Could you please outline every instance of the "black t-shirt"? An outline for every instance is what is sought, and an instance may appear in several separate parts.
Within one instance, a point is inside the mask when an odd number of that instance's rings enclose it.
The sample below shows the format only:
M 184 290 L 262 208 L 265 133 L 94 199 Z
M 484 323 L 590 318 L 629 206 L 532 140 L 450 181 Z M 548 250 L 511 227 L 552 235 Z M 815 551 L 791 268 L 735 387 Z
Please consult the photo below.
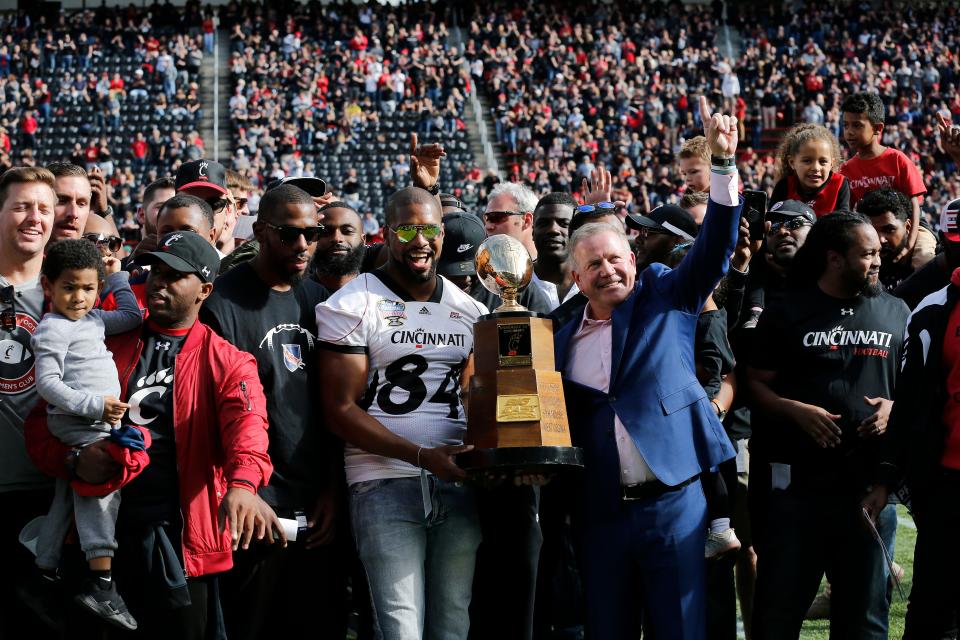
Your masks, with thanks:
M 314 376 L 317 360 L 314 307 L 330 296 L 324 287 L 311 280 L 305 280 L 289 291 L 281 292 L 266 286 L 249 262 L 238 266 L 216 280 L 213 292 L 200 310 L 201 320 L 239 349 L 253 354 L 257 361 L 259 377 L 266 395 L 269 424 L 269 454 L 275 469 L 268 485 L 259 493 L 267 503 L 275 507 L 292 508 L 309 507 L 327 476 L 327 464 L 332 458 L 322 425 Z
M 896 263 L 892 263 L 882 264 L 879 273 L 879 279 L 885 290 L 892 293 L 915 272 L 913 266 L 909 258 Z
M 698 378 L 707 393 L 709 399 L 715 398 L 721 387 L 723 376 L 732 373 L 735 365 L 735 358 L 727 336 L 727 315 L 725 310 L 720 309 L 702 312 L 698 317 L 695 338 L 695 356 Z
M 936 257 L 904 280 L 892 291 L 893 295 L 903 300 L 910 309 L 915 309 L 926 296 L 947 286 L 950 281 L 951 271 L 940 266 L 940 257 Z
M 173 391 L 176 357 L 182 347 L 189 329 L 179 330 L 163 329 L 148 322 L 142 333 L 143 346 L 139 359 L 127 385 L 125 402 L 131 405 L 127 415 L 131 423 L 149 429 L 152 441 L 148 451 L 150 462 L 139 475 L 122 489 L 123 517 L 128 521 L 154 522 L 164 520 L 172 522 L 179 518 L 180 506 L 174 426 Z
M 794 425 L 771 419 L 757 410 L 753 410 L 751 452 L 767 461 L 799 465 L 811 469 L 837 470 L 854 460 L 867 461 L 875 456 L 880 440 L 860 438 L 856 429 L 862 421 L 876 411 L 863 400 L 865 396 L 891 399 L 902 352 L 903 337 L 909 311 L 904 302 L 885 293 L 875 297 L 860 296 L 850 299 L 839 299 L 826 295 L 816 285 L 791 291 L 789 297 L 764 309 L 755 331 L 751 365 L 757 369 L 775 371 L 777 375 L 771 387 L 781 397 L 817 406 L 840 416 L 841 446 L 823 450 L 810 436 Z

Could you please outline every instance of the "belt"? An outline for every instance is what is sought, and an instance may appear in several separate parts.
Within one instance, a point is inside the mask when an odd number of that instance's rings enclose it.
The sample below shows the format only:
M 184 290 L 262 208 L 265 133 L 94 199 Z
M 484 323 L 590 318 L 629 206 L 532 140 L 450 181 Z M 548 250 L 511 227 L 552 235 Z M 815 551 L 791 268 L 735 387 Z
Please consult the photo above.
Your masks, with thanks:
M 621 496 L 624 501 L 647 500 L 657 498 L 667 493 L 677 491 L 685 487 L 690 484 L 700 476 L 695 475 L 677 485 L 671 486 L 665 484 L 659 480 L 655 480 L 635 485 L 625 486 L 620 487 L 622 491 Z

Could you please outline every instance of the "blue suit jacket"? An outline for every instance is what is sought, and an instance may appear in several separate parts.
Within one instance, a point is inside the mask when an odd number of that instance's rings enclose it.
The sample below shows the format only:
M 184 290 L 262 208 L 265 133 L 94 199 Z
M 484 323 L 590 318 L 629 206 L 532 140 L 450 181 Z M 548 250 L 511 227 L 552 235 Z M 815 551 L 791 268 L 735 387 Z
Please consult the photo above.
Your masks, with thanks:
M 638 274 L 634 292 L 612 315 L 612 368 L 608 393 L 572 382 L 564 376 L 565 394 L 573 444 L 584 448 L 586 469 L 584 481 L 589 512 L 596 516 L 617 511 L 620 501 L 619 461 L 613 431 L 614 413 L 618 416 L 653 472 L 666 485 L 676 485 L 736 455 L 697 377 L 694 360 L 694 338 L 698 315 L 706 300 L 724 274 L 736 244 L 742 203 L 735 207 L 716 204 L 711 200 L 696 242 L 675 270 L 655 263 Z M 579 327 L 582 316 L 578 316 L 562 327 L 555 337 L 557 369 L 565 373 L 571 339 Z

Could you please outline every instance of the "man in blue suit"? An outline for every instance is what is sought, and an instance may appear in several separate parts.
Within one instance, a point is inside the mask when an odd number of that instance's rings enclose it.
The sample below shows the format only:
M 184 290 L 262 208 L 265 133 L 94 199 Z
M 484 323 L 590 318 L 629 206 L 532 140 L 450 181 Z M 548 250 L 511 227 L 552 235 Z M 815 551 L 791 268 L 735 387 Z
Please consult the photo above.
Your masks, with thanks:
M 711 113 L 704 97 L 699 106 L 712 156 L 710 203 L 699 236 L 689 254 L 675 270 L 656 263 L 636 275 L 635 259 L 621 230 L 606 224 L 587 224 L 570 239 L 573 278 L 589 301 L 583 313 L 562 327 L 555 339 L 558 367 L 564 374 L 567 405 L 574 445 L 584 448 L 586 468 L 581 485 L 581 563 L 587 598 L 587 633 L 595 639 L 639 637 L 638 613 L 643 610 L 644 624 L 660 640 L 705 638 L 704 548 L 707 512 L 698 474 L 734 456 L 734 451 L 695 374 L 693 343 L 697 317 L 707 297 L 725 273 L 737 239 L 741 208 L 734 157 L 737 141 L 736 118 Z

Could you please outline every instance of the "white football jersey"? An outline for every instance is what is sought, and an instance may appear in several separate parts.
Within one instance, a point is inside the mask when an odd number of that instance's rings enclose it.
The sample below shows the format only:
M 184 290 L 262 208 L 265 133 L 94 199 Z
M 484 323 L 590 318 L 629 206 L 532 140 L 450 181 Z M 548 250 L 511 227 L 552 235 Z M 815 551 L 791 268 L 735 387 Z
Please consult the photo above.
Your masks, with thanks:
M 466 421 L 460 397 L 460 373 L 473 348 L 473 324 L 488 309 L 441 276 L 433 297 L 424 303 L 412 300 L 382 272 L 362 274 L 316 307 L 318 338 L 323 347 L 343 352 L 367 354 L 369 362 L 367 389 L 359 404 L 390 431 L 423 447 L 463 443 Z M 377 479 L 417 476 L 419 469 L 402 461 L 371 454 L 347 443 L 345 449 L 346 480 L 350 484 Z

